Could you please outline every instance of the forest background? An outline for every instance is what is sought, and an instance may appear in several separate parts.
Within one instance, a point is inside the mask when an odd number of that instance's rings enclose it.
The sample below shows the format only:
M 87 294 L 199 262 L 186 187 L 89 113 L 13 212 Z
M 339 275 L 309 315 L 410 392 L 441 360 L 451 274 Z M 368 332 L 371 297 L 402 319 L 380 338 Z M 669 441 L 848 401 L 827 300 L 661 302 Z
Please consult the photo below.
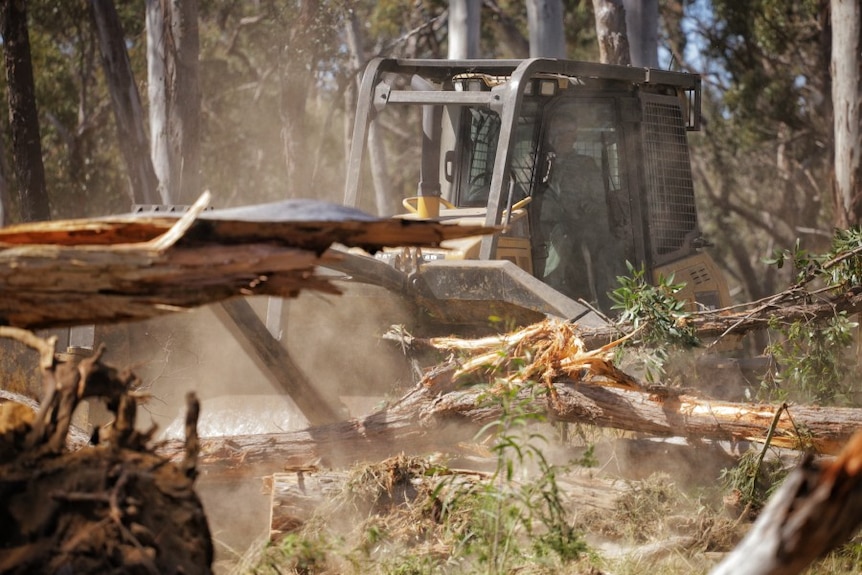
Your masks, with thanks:
M 0 118 L 0 186 L 5 223 L 31 219 L 91 217 L 130 211 L 136 184 L 158 188 L 164 203 L 190 204 L 202 190 L 211 190 L 217 208 L 305 196 L 340 202 L 358 80 L 365 62 L 375 56 L 447 58 L 451 4 L 445 0 L 348 1 L 344 0 L 116 0 L 32 1 L 3 3 L 3 35 L 7 74 L 0 87 L 10 104 L 10 115 Z M 753 0 L 651 0 L 626 4 L 656 11 L 656 58 L 660 66 L 704 75 L 704 128 L 690 137 L 702 228 L 714 246 L 710 250 L 727 274 L 737 301 L 751 301 L 781 289 L 789 280 L 778 267 L 763 264 L 774 251 L 798 246 L 816 251 L 827 247 L 834 229 L 859 222 L 855 199 L 860 195 L 859 128 L 846 147 L 851 161 L 850 200 L 835 202 L 842 192 L 836 187 L 833 91 L 834 10 L 859 10 L 858 0 Z M 599 61 L 596 9 L 621 2 L 476 0 L 480 8 L 479 58 L 526 58 L 532 53 L 527 7 L 559 7 L 567 58 Z M 176 126 L 143 125 L 157 175 L 130 176 L 128 144 L 137 137 L 146 146 L 146 137 L 118 123 L 106 72 L 113 64 L 106 50 L 104 15 L 115 14 L 131 76 L 129 86 L 142 110 L 199 103 L 199 115 L 182 127 L 189 139 L 179 166 L 160 168 L 159 153 L 176 163 L 154 132 L 176 130 Z M 413 175 L 399 172 L 400 154 L 418 154 L 419 138 L 389 124 L 384 137 L 386 179 L 394 191 L 410 190 Z M 20 115 L 13 87 L 21 76 L 20 40 L 22 29 L 29 46 L 38 132 L 25 137 L 14 129 Z M 160 42 L 197 56 L 194 63 L 177 59 L 161 71 L 153 68 L 153 37 L 161 30 Z M 39 166 L 21 167 L 21 146 L 35 143 L 44 174 L 43 185 L 32 185 Z M 859 42 L 857 21 L 855 43 L 848 48 L 856 57 L 855 119 L 859 120 Z M 167 78 L 166 87 L 153 85 L 160 72 Z

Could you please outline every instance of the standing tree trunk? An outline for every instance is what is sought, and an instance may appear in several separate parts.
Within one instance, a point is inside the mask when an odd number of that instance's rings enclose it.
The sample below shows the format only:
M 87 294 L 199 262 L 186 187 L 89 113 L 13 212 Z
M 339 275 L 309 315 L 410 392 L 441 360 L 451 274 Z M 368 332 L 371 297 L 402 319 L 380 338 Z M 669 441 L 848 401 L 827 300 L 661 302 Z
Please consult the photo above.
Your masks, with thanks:
M 862 65 L 860 32 L 862 13 L 858 0 L 831 0 L 832 47 L 831 66 L 834 138 L 834 172 L 833 193 L 835 200 L 835 225 L 841 229 L 862 222 L 862 162 L 859 157 L 862 152 L 862 135 L 860 105 L 862 94 L 860 83 L 860 69 Z
M 530 57 L 566 58 L 566 45 L 563 27 L 563 11 L 562 0 L 527 0 L 527 11 L 529 32 L 530 52 Z
M 364 44 L 362 30 L 355 11 L 351 11 L 345 22 L 346 43 L 350 54 L 351 71 L 354 77 L 345 93 L 345 110 L 349 111 L 345 116 L 345 140 L 348 144 L 345 150 L 346 163 L 350 156 L 350 146 L 364 144 L 352 141 L 357 99 L 366 62 L 363 48 Z M 380 127 L 374 122 L 369 126 L 368 139 L 368 155 L 375 194 L 377 215 L 384 217 L 398 213 L 400 206 L 399 198 L 395 197 L 389 180 L 385 149 Z
M 449 0 L 449 12 L 448 59 L 474 59 L 479 57 L 480 45 L 480 14 L 481 4 L 480 0 Z
M 624 0 L 625 15 L 631 62 L 632 66 L 658 68 L 658 0 Z
M 158 184 L 151 157 L 147 152 L 149 143 L 144 128 L 144 115 L 139 93 L 135 83 L 124 42 L 124 36 L 116 9 L 112 0 L 93 0 L 91 4 L 93 18 L 98 34 L 104 72 L 112 100 L 119 144 L 127 169 L 131 191 L 131 198 L 134 203 L 147 204 L 160 204 Z
M 312 71 L 315 65 L 314 59 L 316 54 L 313 40 L 315 32 L 314 19 L 320 9 L 319 0 L 301 0 L 298 15 L 290 33 L 288 41 L 284 48 L 279 68 L 281 89 L 280 111 L 282 127 L 282 137 L 286 170 L 286 189 L 288 198 L 299 194 L 306 195 L 311 192 L 307 188 L 310 181 L 310 167 L 312 163 L 308 161 L 308 135 L 306 116 L 306 103 L 312 84 Z
M 162 202 L 168 204 L 192 201 L 197 197 L 200 186 L 200 93 L 198 73 L 199 37 L 197 18 L 197 0 L 147 0 L 148 73 L 150 106 L 151 150 L 153 165 L 160 184 Z
M 0 25 L 4 48 L 13 156 L 17 181 L 20 214 L 23 221 L 50 220 L 50 209 L 46 189 L 37 110 L 27 21 L 26 4 L 25 0 L 6 0 L 3 4 L 2 21 Z
M 622 0 L 593 0 L 598 44 L 600 53 L 600 62 L 605 63 L 623 65 L 631 65 L 631 59 L 626 27 L 626 16 Z

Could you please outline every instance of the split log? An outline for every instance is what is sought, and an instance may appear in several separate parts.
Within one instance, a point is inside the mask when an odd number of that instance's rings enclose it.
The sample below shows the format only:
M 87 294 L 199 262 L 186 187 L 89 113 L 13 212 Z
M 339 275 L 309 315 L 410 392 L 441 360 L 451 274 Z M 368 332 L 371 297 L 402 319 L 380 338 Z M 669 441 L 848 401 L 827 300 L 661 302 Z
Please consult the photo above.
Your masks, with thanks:
M 773 495 L 744 539 L 722 562 L 712 573 L 716 575 L 793 575 L 803 572 L 813 561 L 849 540 L 862 524 L 862 432 L 857 432 L 835 460 L 818 462 L 809 457 L 787 477 L 782 485 Z
M 31 329 L 69 325 L 139 320 L 244 295 L 268 295 L 292 297 L 304 289 L 335 293 L 339 292 L 329 279 L 314 271 L 339 256 L 327 248 L 336 243 L 373 252 L 385 246 L 434 246 L 445 240 L 490 232 L 490 227 L 450 225 L 433 222 L 374 218 L 358 211 L 314 201 L 293 200 L 253 207 L 203 212 L 210 195 L 206 194 L 183 217 L 122 217 L 30 223 L 0 229 L 0 324 Z

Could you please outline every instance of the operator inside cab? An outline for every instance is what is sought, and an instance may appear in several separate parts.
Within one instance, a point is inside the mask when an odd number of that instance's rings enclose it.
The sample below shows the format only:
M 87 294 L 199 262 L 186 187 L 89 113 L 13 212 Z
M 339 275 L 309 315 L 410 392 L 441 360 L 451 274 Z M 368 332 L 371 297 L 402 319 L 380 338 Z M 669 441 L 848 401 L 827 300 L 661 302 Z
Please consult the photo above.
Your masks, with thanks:
M 537 259 L 538 271 L 544 282 L 571 297 L 585 299 L 607 312 L 612 304 L 607 294 L 617 286 L 616 278 L 623 256 L 623 249 L 611 231 L 606 180 L 602 172 L 600 151 L 601 143 L 592 144 L 582 128 L 584 112 L 574 104 L 554 109 L 547 125 L 539 213 L 539 227 L 543 242 Z

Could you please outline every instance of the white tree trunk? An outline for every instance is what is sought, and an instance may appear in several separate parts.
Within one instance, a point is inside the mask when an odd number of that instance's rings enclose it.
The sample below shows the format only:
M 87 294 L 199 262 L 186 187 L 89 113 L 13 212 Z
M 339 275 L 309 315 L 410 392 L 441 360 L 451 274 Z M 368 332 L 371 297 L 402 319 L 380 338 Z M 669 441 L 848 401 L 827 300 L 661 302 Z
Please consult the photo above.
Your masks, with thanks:
M 862 170 L 860 166 L 860 153 L 862 149 L 860 103 L 860 50 L 862 46 L 860 39 L 861 13 L 859 0 L 831 0 L 832 50 L 831 63 L 832 93 L 834 116 L 834 147 L 835 151 L 834 170 L 835 224 L 842 228 L 862 221 L 862 203 L 859 198 L 862 193 Z
M 448 59 L 474 59 L 479 57 L 480 43 L 480 18 L 481 0 L 449 0 L 448 31 Z
M 530 57 L 566 58 L 566 44 L 563 26 L 563 11 L 562 0 L 527 0 L 527 11 L 529 32 L 530 52 Z
M 658 0 L 623 0 L 628 41 L 630 50 L 631 62 L 632 66 L 658 68 L 658 15 L 659 11 Z
M 172 183 L 177 193 L 175 200 L 180 203 L 192 203 L 200 194 L 200 116 L 201 96 L 199 82 L 199 50 L 198 0 L 170 0 L 171 10 L 171 37 L 173 48 L 173 76 L 170 80 L 172 88 L 170 94 L 169 136 L 173 153 L 171 157 Z
M 146 0 L 148 75 L 148 94 L 150 107 L 151 153 L 163 203 L 170 204 L 193 201 L 198 195 L 200 184 L 200 93 L 198 77 L 199 42 L 197 18 L 197 0 Z
M 159 183 L 159 195 L 163 204 L 172 204 L 168 186 L 170 171 L 167 119 L 166 73 L 165 68 L 165 24 L 160 0 L 146 0 L 147 67 L 148 82 L 147 89 L 149 108 L 150 142 L 150 151 L 154 169 Z

